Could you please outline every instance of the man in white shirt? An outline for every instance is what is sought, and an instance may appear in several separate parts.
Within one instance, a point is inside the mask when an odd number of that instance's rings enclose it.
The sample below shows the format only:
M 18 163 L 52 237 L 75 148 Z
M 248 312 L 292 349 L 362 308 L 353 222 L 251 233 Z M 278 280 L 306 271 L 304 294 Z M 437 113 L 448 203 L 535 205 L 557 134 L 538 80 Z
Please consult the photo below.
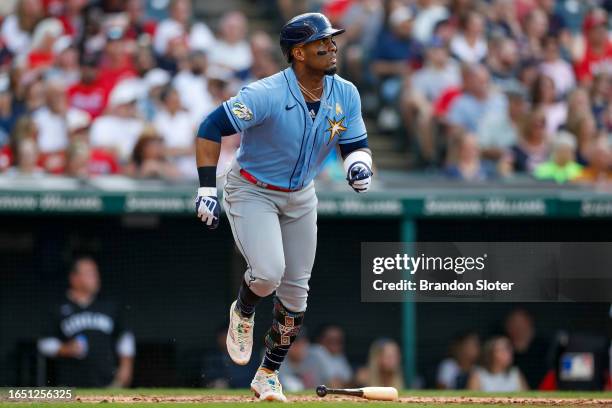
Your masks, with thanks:
M 247 28 L 247 21 L 245 15 L 238 11 L 233 11 L 224 15 L 220 22 L 220 36 L 216 43 L 212 47 L 210 55 L 210 63 L 230 69 L 236 73 L 243 73 L 249 69 L 252 63 L 252 55 L 250 45 L 246 40 Z
M 170 18 L 164 20 L 160 22 L 156 29 L 153 41 L 153 47 L 156 54 L 162 56 L 167 54 L 169 42 L 178 37 L 185 37 L 188 45 L 191 50 L 208 50 L 213 44 L 215 40 L 213 33 L 203 22 L 199 22 L 191 24 L 190 21 L 192 15 L 191 4 L 191 0 L 172 0 L 170 4 Z
M 173 85 L 178 92 L 183 106 L 187 108 L 190 114 L 194 126 L 199 125 L 207 114 L 216 106 L 208 89 L 208 81 L 206 76 L 207 66 L 207 61 L 206 54 L 200 51 L 193 51 L 190 55 L 189 61 L 190 63 L 190 69 L 180 71 L 175 77 L 173 81 Z
M 182 108 L 178 92 L 174 87 L 167 87 L 162 90 L 161 97 L 162 107 L 158 112 L 154 121 L 154 126 L 158 133 L 162 136 L 166 149 L 166 156 L 170 158 L 175 164 L 183 176 L 187 178 L 193 179 L 197 178 L 197 168 L 195 160 L 195 130 L 189 113 Z
M 108 106 L 109 110 L 107 114 L 96 119 L 93 124 L 90 133 L 91 145 L 95 147 L 102 147 L 116 154 L 119 160 L 124 163 L 128 161 L 134 146 L 144 127 L 143 121 L 137 117 L 136 103 L 138 96 L 139 87 L 133 81 L 128 79 L 118 84 L 110 94 Z

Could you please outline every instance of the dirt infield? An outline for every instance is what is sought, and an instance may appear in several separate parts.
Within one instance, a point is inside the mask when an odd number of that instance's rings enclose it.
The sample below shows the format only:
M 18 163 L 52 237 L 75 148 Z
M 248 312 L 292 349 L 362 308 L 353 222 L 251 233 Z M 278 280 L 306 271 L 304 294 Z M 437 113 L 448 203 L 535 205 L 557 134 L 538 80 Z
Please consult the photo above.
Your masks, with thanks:
M 442 405 L 453 404 L 511 405 L 567 406 L 590 405 L 612 407 L 612 399 L 582 398 L 553 398 L 531 397 L 419 397 L 401 397 L 398 402 L 409 404 L 438 404 Z M 76 402 L 89 403 L 210 403 L 245 403 L 258 401 L 253 397 L 233 395 L 208 395 L 198 396 L 194 395 L 184 396 L 157 396 L 151 395 L 143 396 L 93 396 L 80 396 L 76 398 Z M 349 402 L 361 402 L 368 404 L 368 400 L 350 397 L 330 396 L 323 398 L 312 396 L 288 396 L 289 402 L 316 402 L 320 403 Z

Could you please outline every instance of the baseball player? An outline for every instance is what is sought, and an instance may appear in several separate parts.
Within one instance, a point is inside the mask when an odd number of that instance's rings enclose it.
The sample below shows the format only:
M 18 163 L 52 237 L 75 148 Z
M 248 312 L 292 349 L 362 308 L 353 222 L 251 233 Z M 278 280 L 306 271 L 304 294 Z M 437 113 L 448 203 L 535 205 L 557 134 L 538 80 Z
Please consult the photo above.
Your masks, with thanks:
M 307 305 L 308 284 L 315 257 L 317 233 L 317 200 L 313 180 L 319 172 L 326 157 L 338 146 L 342 155 L 348 183 L 357 192 L 366 192 L 370 186 L 372 175 L 372 160 L 361 110 L 359 93 L 354 85 L 335 74 L 337 47 L 333 37 L 345 31 L 334 28 L 323 14 L 308 13 L 294 17 L 280 31 L 280 46 L 291 66 L 276 74 L 248 85 L 210 114 L 199 127 L 197 142 L 197 161 L 200 184 L 196 200 L 197 215 L 212 230 L 218 226 L 220 213 L 215 177 L 222 136 L 241 133 L 241 145 L 223 188 L 223 202 L 237 246 L 246 260 L 247 268 L 237 299 L 230 307 L 230 323 L 226 342 L 229 355 L 236 364 L 246 365 L 251 356 L 255 307 L 262 298 L 275 293 L 272 324 L 265 337 L 265 356 L 250 386 L 260 400 L 286 401 L 278 376 L 278 370 L 301 327 Z

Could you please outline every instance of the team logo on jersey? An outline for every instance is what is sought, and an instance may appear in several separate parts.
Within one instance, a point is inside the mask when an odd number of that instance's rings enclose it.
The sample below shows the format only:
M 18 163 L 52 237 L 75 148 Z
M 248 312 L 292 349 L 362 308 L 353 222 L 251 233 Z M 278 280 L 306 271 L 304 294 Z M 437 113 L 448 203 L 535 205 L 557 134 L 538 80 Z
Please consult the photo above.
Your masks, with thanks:
M 249 121 L 253 119 L 253 114 L 251 110 L 241 102 L 234 102 L 232 107 L 232 111 L 235 116 L 240 119 L 245 121 Z
M 347 129 L 343 124 L 343 123 L 345 119 L 344 117 L 338 121 L 328 118 L 327 119 L 329 126 L 330 127 L 326 130 L 330 132 L 330 136 L 327 144 L 331 143 L 335 137 L 340 135 L 343 132 L 347 130 Z

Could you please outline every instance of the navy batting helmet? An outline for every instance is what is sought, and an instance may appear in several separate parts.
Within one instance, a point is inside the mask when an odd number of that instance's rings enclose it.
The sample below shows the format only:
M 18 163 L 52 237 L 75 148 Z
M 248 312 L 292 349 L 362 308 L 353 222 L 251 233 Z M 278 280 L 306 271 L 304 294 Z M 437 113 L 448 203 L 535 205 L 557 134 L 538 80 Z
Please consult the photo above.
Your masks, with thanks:
M 346 30 L 333 28 L 328 18 L 320 13 L 304 13 L 293 18 L 282 27 L 280 34 L 280 45 L 283 53 L 287 58 L 288 62 L 291 62 L 291 50 L 293 46 L 307 43 L 328 37 L 342 34 Z

